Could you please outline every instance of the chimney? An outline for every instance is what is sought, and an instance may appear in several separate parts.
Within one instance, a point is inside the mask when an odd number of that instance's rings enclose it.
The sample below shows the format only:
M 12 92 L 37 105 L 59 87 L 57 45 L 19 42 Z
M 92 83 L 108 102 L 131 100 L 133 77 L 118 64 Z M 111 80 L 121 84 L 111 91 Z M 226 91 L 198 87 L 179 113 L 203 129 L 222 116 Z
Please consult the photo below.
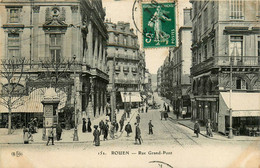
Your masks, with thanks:
M 191 21 L 191 9 L 190 8 L 187 8 L 183 9 L 184 23 L 184 25 L 189 22 Z

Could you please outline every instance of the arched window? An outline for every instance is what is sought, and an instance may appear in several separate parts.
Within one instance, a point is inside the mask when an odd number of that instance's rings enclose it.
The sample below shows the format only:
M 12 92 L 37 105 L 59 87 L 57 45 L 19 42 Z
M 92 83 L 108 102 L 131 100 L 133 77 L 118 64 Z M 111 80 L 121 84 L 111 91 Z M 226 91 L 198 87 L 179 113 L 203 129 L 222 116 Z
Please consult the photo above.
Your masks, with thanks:
M 244 79 L 240 78 L 236 78 L 235 84 L 236 88 L 236 89 L 240 90 L 244 90 L 248 89 L 248 85 Z

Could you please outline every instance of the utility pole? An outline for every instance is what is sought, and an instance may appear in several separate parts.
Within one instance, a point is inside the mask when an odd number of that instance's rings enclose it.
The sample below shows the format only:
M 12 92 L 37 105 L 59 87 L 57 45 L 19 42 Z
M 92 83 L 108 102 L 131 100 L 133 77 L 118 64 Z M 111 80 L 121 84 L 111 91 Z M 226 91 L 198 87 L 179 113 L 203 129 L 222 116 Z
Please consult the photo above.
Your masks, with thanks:
M 231 55 L 230 60 L 230 85 L 229 100 L 229 105 L 230 109 L 229 107 L 230 118 L 229 116 L 230 122 L 229 133 L 228 137 L 229 139 L 233 138 L 233 134 L 232 123 L 232 101 L 231 103 L 232 99 L 232 84 L 233 86 L 232 79 L 232 70 L 233 58 Z
M 78 124 L 77 121 L 77 107 L 76 103 L 77 105 L 76 98 L 76 94 L 77 90 L 76 83 L 77 85 L 76 80 L 76 57 L 74 54 L 73 58 L 74 62 L 74 109 L 75 123 L 74 130 L 73 141 L 77 141 L 79 140 L 78 136 L 77 125 Z
M 115 109 L 116 103 L 115 88 L 115 56 L 114 54 L 113 60 L 113 64 L 112 79 L 112 89 L 110 97 L 111 111 L 111 123 L 115 122 Z

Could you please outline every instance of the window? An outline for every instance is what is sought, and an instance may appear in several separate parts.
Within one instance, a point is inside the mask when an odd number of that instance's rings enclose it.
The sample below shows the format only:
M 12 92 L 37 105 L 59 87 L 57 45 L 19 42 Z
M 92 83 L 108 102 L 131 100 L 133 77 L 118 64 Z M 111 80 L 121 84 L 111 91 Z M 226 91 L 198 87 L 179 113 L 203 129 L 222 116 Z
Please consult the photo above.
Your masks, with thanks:
M 243 56 L 243 36 L 231 36 L 230 39 L 230 43 L 229 50 L 230 56 L 241 57 Z
M 215 42 L 213 38 L 211 41 L 211 47 L 212 53 L 212 57 L 214 57 L 215 53 Z
M 208 12 L 207 7 L 204 11 L 204 22 L 203 20 L 204 24 L 204 31 L 206 31 L 208 27 Z
M 123 42 L 123 43 L 126 47 L 127 44 L 127 40 L 126 37 L 124 37 Z
M 19 21 L 19 9 L 10 9 L 10 23 L 18 23 Z
M 244 0 L 230 0 L 230 19 L 236 19 L 234 20 L 238 19 L 238 20 L 240 19 L 244 19 Z
M 19 34 L 8 34 L 8 54 L 7 52 L 8 58 L 12 58 L 15 57 L 15 58 L 20 57 L 20 39 Z
M 260 62 L 260 36 L 258 36 L 258 50 L 257 48 L 258 52 L 257 50 L 258 54 L 258 62 Z
M 61 60 L 61 34 L 50 34 L 50 51 L 52 62 L 60 62 Z
M 6 6 L 7 12 L 7 19 L 8 23 L 19 23 L 20 21 L 21 15 L 20 17 L 22 6 L 14 6 L 16 7 L 12 6 Z
M 202 24 L 201 15 L 198 19 L 198 37 L 200 37 L 202 29 Z
M 211 23 L 214 23 L 215 19 L 214 18 L 215 7 L 215 3 L 214 0 L 212 0 L 211 3 L 212 8 L 211 11 Z
M 119 38 L 116 34 L 115 36 L 115 43 L 118 44 L 119 42 Z
M 207 44 L 205 44 L 204 47 L 204 60 L 208 59 L 207 58 L 207 52 L 208 52 L 207 48 Z

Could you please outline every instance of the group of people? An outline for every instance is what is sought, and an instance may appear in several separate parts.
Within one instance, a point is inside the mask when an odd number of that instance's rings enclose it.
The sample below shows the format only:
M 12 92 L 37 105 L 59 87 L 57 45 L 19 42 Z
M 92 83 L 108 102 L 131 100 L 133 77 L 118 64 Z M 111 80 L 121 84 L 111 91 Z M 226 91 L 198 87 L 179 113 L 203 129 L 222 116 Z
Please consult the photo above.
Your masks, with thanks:
M 161 121 L 164 117 L 165 120 L 167 120 L 169 116 L 168 115 L 169 111 L 170 113 L 170 108 L 168 104 L 167 106 L 164 102 L 163 107 L 164 107 L 164 111 L 161 111 Z
M 27 128 L 26 126 L 23 126 L 23 136 L 24 144 L 28 144 L 30 141 L 34 141 L 33 139 L 33 135 L 31 134 L 37 133 L 38 129 L 38 119 L 36 118 L 33 119 L 32 117 L 31 119 L 28 123 L 28 124 Z
M 210 119 L 208 119 L 206 125 L 206 135 L 212 137 L 213 137 L 212 127 L 212 123 L 211 123 Z M 200 130 L 200 126 L 198 120 L 196 120 L 194 126 L 194 133 L 195 133 L 198 138 L 199 136 Z

